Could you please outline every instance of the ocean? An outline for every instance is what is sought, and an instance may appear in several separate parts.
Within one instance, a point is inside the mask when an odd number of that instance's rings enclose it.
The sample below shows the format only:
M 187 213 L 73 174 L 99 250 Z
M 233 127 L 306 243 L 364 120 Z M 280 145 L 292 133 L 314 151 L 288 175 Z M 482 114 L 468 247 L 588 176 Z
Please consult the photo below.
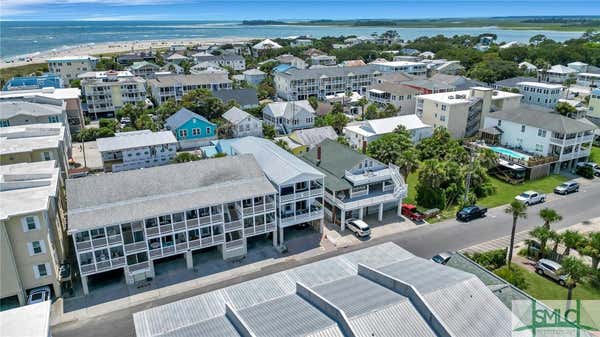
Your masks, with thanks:
M 412 39 L 422 36 L 433 36 L 441 34 L 448 36 L 467 34 L 476 35 L 483 33 L 492 33 L 497 34 L 499 41 L 512 41 L 527 42 L 532 35 L 543 34 L 552 39 L 562 41 L 580 36 L 582 32 L 569 32 L 530 30 L 506 30 L 493 27 L 467 28 L 407 28 L 385 27 L 349 27 L 327 26 L 244 26 L 240 22 L 190 21 L 0 21 L 0 59 L 55 49 L 59 50 L 72 46 L 93 43 L 146 40 L 198 38 L 243 37 L 270 38 L 304 35 L 315 37 L 349 35 L 369 35 L 373 33 L 381 33 L 390 29 L 397 30 L 403 39 Z

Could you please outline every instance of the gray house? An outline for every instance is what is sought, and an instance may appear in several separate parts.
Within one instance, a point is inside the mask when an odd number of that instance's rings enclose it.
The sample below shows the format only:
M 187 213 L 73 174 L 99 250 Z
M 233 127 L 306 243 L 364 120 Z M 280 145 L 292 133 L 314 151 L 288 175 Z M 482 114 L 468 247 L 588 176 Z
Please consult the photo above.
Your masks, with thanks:
M 273 125 L 278 132 L 282 134 L 287 134 L 295 130 L 301 129 L 312 128 L 314 125 L 315 111 L 306 99 L 301 101 L 277 102 L 269 103 L 263 110 L 263 119 L 266 124 Z

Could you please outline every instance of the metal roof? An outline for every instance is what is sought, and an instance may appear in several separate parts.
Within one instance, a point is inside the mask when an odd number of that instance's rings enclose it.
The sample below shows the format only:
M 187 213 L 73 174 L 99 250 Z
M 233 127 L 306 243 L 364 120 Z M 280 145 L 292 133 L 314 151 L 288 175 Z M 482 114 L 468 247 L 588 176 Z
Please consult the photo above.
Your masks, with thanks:
M 322 127 L 319 127 L 307 129 L 303 129 L 294 131 L 290 134 L 290 138 L 295 141 L 302 145 L 308 146 L 312 146 L 316 145 L 320 143 L 326 139 L 337 140 L 338 136 L 334 129 L 330 126 L 326 126 Z
M 163 166 L 67 180 L 66 184 L 68 208 L 69 226 L 71 231 L 94 228 L 112 224 L 123 223 L 168 213 L 229 202 L 277 192 L 266 178 L 253 157 L 249 155 L 238 155 Z
M 97 139 L 97 144 L 99 152 L 112 151 L 118 151 L 126 149 L 145 147 L 166 144 L 174 144 L 178 142 L 171 131 L 152 132 L 149 130 L 144 130 L 145 132 L 134 131 L 117 133 L 115 137 L 101 138 Z
M 40 303 L 24 305 L 10 310 L 0 311 L 0 332 L 3 337 L 41 337 L 50 336 L 50 323 L 51 301 L 45 301 Z
M 366 65 L 364 66 L 357 66 L 351 67 L 347 66 L 343 67 L 329 67 L 305 69 L 292 68 L 276 73 L 275 76 L 280 76 L 292 79 L 313 79 L 323 77 L 334 77 L 351 76 L 348 74 L 352 73 L 355 75 L 374 74 L 375 73 L 380 74 L 375 65 Z
M 0 119 L 9 119 L 21 115 L 33 116 L 38 117 L 62 115 L 66 105 L 67 104 L 59 100 L 57 104 L 46 104 L 46 103 L 26 101 L 26 98 L 10 100 L 0 100 Z
M 46 124 L 32 124 L 4 127 L 0 128 L 0 154 L 4 155 L 31 152 L 36 150 L 51 149 L 58 149 L 60 145 L 64 144 L 66 132 L 64 124 L 60 123 L 48 123 Z M 62 151 L 58 150 L 58 154 Z
M 237 124 L 245 119 L 249 117 L 258 120 L 257 118 L 251 115 L 245 111 L 238 108 L 234 106 L 223 114 L 222 117 L 234 125 Z
M 221 328 L 229 323 L 219 320 L 219 330 L 199 329 L 202 324 L 213 325 L 217 317 L 227 319 L 237 330 L 232 336 L 291 336 L 411 336 L 487 336 L 512 336 L 512 314 L 479 279 L 470 274 L 416 257 L 393 243 L 385 243 L 252 280 L 133 314 L 137 337 L 185 337 L 189 336 L 222 337 Z M 433 287 L 421 287 L 437 274 L 442 274 Z M 420 265 L 426 270 L 417 276 L 411 275 L 419 270 Z
M 232 147 L 236 153 L 245 154 L 243 153 L 255 155 L 254 156 L 268 178 L 276 185 L 281 185 L 296 179 L 300 179 L 305 180 L 309 179 L 324 178 L 323 174 L 313 167 L 272 142 L 266 139 L 254 137 L 245 137 L 232 144 Z
M 239 89 L 223 90 L 219 90 L 212 93 L 214 97 L 219 98 L 222 102 L 226 104 L 232 100 L 237 102 L 241 107 L 252 106 L 258 106 L 259 104 L 258 97 L 256 89 L 252 88 L 241 88 Z
M 164 87 L 178 85 L 196 85 L 211 84 L 232 83 L 232 81 L 228 79 L 226 73 L 205 73 L 201 74 L 192 74 L 186 75 L 180 74 L 162 75 L 148 81 L 148 85 L 155 87 Z
M 275 118 L 283 117 L 287 119 L 294 119 L 295 112 L 296 113 L 304 111 L 311 114 L 315 114 L 315 111 L 307 100 L 302 100 L 298 101 L 292 101 L 274 102 L 270 103 L 263 109 L 263 113 L 274 117 Z

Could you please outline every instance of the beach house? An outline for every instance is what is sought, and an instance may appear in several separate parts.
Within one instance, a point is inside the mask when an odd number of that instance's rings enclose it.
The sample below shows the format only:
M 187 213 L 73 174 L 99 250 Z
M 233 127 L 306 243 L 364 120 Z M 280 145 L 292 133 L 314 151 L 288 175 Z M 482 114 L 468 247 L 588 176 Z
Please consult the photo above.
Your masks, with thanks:
M 64 82 L 68 84 L 71 80 L 75 80 L 79 74 L 95 70 L 99 58 L 87 55 L 83 56 L 71 56 L 52 58 L 47 59 L 48 68 L 49 72 L 61 76 Z
M 217 137 L 216 131 L 217 125 L 209 121 L 204 117 L 193 112 L 183 107 L 164 122 L 167 129 L 172 131 L 179 143 L 179 146 L 184 149 L 197 147 L 207 145 L 209 145 L 211 140 L 215 140 Z
M 233 125 L 233 130 L 234 138 L 249 136 L 262 137 L 263 135 L 262 124 L 261 120 L 240 109 L 236 107 L 233 107 L 223 114 L 222 117 Z
M 384 135 L 393 132 L 398 126 L 404 126 L 410 133 L 412 137 L 412 141 L 416 143 L 423 139 L 431 136 L 433 132 L 433 127 L 422 122 L 421 119 L 414 114 L 405 115 L 379 119 L 368 120 L 349 124 L 342 130 L 351 147 L 364 152 L 368 147 L 369 143 L 379 138 Z
M 153 97 L 159 106 L 170 99 L 174 99 L 176 102 L 180 102 L 184 95 L 196 89 L 206 89 L 212 91 L 227 90 L 232 88 L 232 81 L 228 79 L 227 74 L 221 73 L 203 73 L 205 74 L 185 75 L 175 75 L 173 74 L 157 76 L 157 78 L 149 80 L 148 83 Z
M 274 126 L 277 131 L 282 134 L 287 134 L 295 130 L 314 127 L 315 115 L 315 111 L 306 99 L 301 101 L 279 102 L 275 102 L 267 104 L 262 111 L 263 115 L 263 119 L 265 123 Z
M 117 110 L 126 104 L 135 104 L 139 102 L 146 104 L 146 80 L 140 77 L 134 76 L 130 71 L 120 71 L 108 70 L 110 71 L 93 72 L 89 72 L 78 75 L 81 80 L 81 86 L 87 103 L 88 113 L 92 115 L 96 118 L 101 117 L 112 117 Z

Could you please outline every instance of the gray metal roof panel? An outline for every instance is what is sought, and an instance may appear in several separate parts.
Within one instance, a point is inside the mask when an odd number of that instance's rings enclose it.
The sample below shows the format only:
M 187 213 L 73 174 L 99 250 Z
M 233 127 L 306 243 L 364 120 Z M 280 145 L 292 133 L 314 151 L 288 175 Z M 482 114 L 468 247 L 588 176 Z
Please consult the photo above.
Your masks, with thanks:
M 215 125 L 209 121 L 204 117 L 189 110 L 185 108 L 182 108 L 174 114 L 167 118 L 165 122 L 168 127 L 172 130 L 177 129 L 191 119 L 194 118 L 207 122 L 207 123 Z
M 29 102 L 21 100 L 6 100 L 4 101 L 0 101 L 0 118 L 5 119 L 9 119 L 19 115 L 25 115 L 38 117 L 62 115 L 63 111 L 63 105 L 48 104 L 33 102 Z
M 241 107 L 248 106 L 259 105 L 259 103 L 256 89 L 252 88 L 240 88 L 242 89 L 220 90 L 213 92 L 213 96 L 219 99 L 226 104 L 232 100 L 238 103 Z
M 561 115 L 549 109 L 533 105 L 523 104 L 517 108 L 497 111 L 487 114 L 486 117 L 510 121 L 516 123 L 540 128 L 565 134 L 587 131 L 591 131 L 599 128 L 588 120 L 584 118 L 578 120 Z
M 298 158 L 267 139 L 252 137 L 245 137 L 231 145 L 236 153 L 244 153 L 253 155 L 267 176 L 274 184 L 281 185 L 293 179 L 301 177 L 312 178 L 321 178 L 325 176 L 322 173 L 307 163 Z
M 359 316 L 350 319 L 350 325 L 355 332 L 357 337 L 413 337 L 417 336 L 422 337 L 435 337 L 437 336 L 415 308 L 409 300 L 390 305 L 379 310 L 375 310 L 366 314 Z
M 321 311 L 313 306 L 297 295 L 293 294 L 238 311 L 239 315 L 247 324 L 252 332 L 258 336 L 273 337 L 298 337 L 324 330 L 335 326 L 337 327 L 337 323 L 331 319 Z M 338 336 L 343 337 L 342 332 L 338 329 L 333 330 L 333 336 Z
M 201 336 L 222 337 L 241 337 L 231 322 L 224 316 L 220 316 L 206 321 L 177 329 L 161 335 L 164 337 L 197 337 Z
M 114 137 L 100 138 L 97 141 L 98 150 L 101 152 L 108 151 L 117 151 L 127 149 L 151 146 L 166 144 L 176 144 L 177 140 L 171 131 L 149 132 L 138 133 L 129 135 L 127 131 Z

